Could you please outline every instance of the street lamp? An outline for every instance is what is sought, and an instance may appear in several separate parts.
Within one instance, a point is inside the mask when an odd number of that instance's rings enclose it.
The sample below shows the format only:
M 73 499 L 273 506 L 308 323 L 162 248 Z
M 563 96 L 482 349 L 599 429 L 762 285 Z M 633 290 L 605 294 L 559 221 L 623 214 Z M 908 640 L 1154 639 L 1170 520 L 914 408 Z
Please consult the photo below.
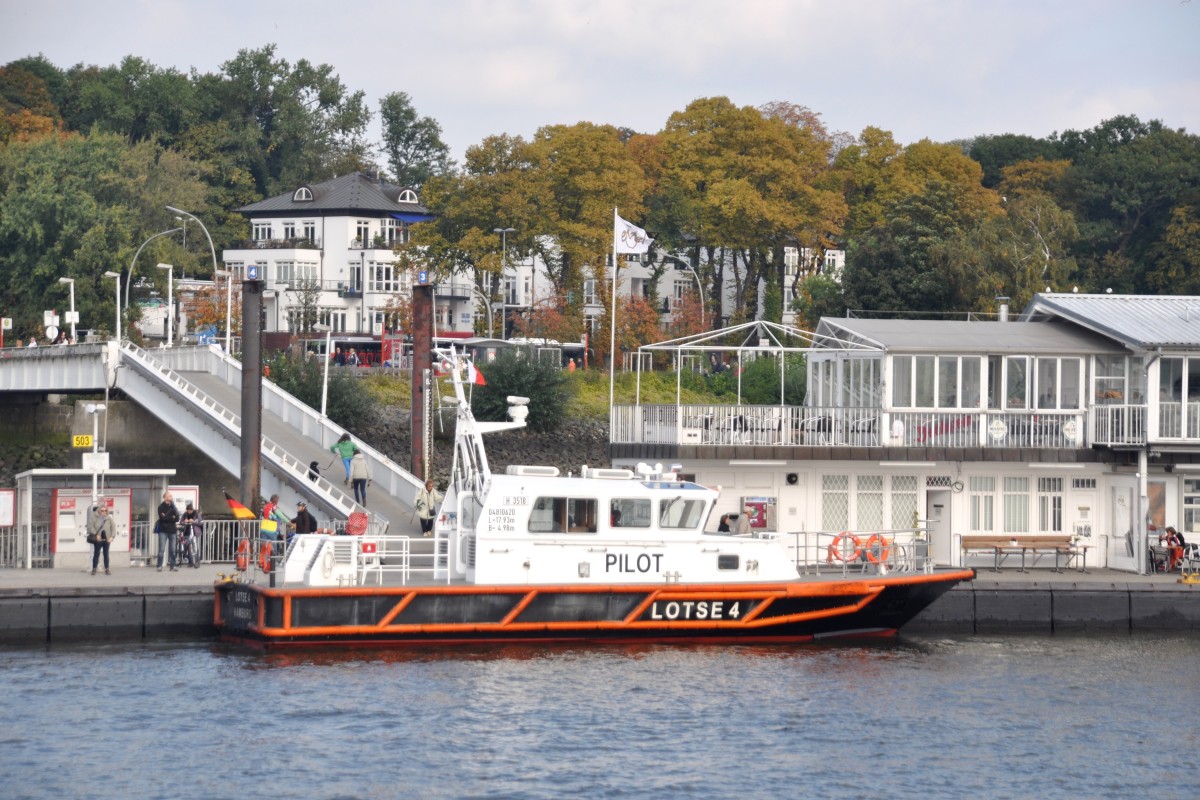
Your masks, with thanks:
M 217 270 L 213 276 L 223 276 L 226 280 L 226 313 L 225 328 L 226 332 L 225 341 L 225 348 L 226 354 L 231 355 L 231 305 L 233 272 L 230 270 Z
M 91 503 L 92 507 L 96 506 L 98 499 L 97 476 L 100 466 L 98 456 L 98 416 L 100 412 L 105 411 L 106 407 L 104 404 L 87 403 L 85 407 L 86 412 L 93 417 L 93 434 L 92 439 L 93 445 L 91 469 L 92 475 L 92 488 Z
M 121 338 L 120 287 L 121 289 L 120 272 L 106 271 L 103 277 L 115 279 L 115 316 L 116 324 L 114 330 L 114 337 L 119 345 Z
M 148 243 L 153 240 L 159 237 L 183 230 L 177 227 L 152 235 L 141 244 L 135 254 L 131 263 L 130 274 L 126 283 L 126 290 L 125 303 L 127 307 L 130 302 L 131 285 L 137 258 Z
M 492 232 L 500 234 L 502 242 L 501 249 L 502 266 L 501 275 L 501 285 L 503 285 L 503 280 L 506 270 L 506 237 L 508 233 L 515 232 L 515 228 L 509 227 L 503 228 L 494 228 Z M 504 313 L 502 313 L 502 323 L 501 338 L 503 341 L 506 337 L 505 331 L 506 319 L 506 308 L 504 308 Z
M 74 279 L 65 277 L 60 277 L 57 283 L 70 285 L 70 309 L 67 320 L 71 326 L 71 342 L 75 344 L 77 335 L 76 324 L 78 320 L 78 316 L 75 309 L 75 304 Z
M 483 303 L 487 311 L 488 325 L 488 332 L 489 338 L 493 337 L 493 320 L 491 302 L 479 289 L 472 284 L 472 290 Z
M 179 209 L 172 205 L 168 205 L 167 210 L 176 213 L 180 213 L 195 223 L 199 225 L 200 229 L 204 231 L 204 237 L 209 240 L 209 248 L 212 253 L 212 271 L 217 272 L 217 248 L 212 245 L 212 236 L 209 236 L 209 229 L 204 227 L 204 223 L 193 213 Z
M 698 294 L 699 306 L 702 328 L 706 328 L 704 313 L 704 303 L 705 299 L 700 279 L 696 271 L 690 266 L 681 266 L 677 262 L 677 269 L 691 273 L 696 282 Z
M 320 411 L 322 418 L 326 416 L 329 367 L 330 361 L 332 360 L 331 347 L 331 337 L 333 326 L 318 323 L 313 326 L 314 330 L 319 330 L 324 329 L 326 333 L 326 345 L 324 353 L 323 381 L 322 386 L 321 406 Z
M 155 267 L 167 271 L 168 275 L 168 297 L 167 320 L 167 347 L 173 347 L 174 298 L 173 291 L 173 265 L 169 264 L 159 263 Z

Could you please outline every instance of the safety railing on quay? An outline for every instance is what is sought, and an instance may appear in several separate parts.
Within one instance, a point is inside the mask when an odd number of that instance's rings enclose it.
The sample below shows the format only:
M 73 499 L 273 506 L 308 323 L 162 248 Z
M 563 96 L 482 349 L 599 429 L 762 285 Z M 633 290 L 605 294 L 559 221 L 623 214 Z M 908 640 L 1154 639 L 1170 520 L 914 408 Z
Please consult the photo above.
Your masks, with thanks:
M 25 549 L 26 541 L 30 542 L 31 554 L 29 565 L 33 568 L 47 568 L 53 566 L 50 551 L 50 526 L 46 524 L 36 524 L 31 527 L 28 541 L 21 525 L 0 527 L 0 568 L 22 568 L 26 566 Z

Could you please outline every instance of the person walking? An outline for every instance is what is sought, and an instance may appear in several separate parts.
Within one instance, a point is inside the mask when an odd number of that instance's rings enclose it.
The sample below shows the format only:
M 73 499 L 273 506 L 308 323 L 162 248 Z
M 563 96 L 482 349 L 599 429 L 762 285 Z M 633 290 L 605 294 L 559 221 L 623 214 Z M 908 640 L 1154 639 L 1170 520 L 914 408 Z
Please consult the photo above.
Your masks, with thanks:
M 369 480 L 369 470 L 363 453 L 356 448 L 351 459 L 350 468 L 350 475 L 356 502 L 367 508 L 366 495 L 366 490 Z
M 163 499 L 158 508 L 158 517 L 155 527 L 155 531 L 158 535 L 159 552 L 157 562 L 157 571 L 162 572 L 164 556 L 169 556 L 168 561 L 170 571 L 175 571 L 176 549 L 176 528 L 179 518 L 179 514 L 170 491 L 164 491 Z
M 108 508 L 104 506 L 93 506 L 89 514 L 89 519 L 87 525 L 87 540 L 92 543 L 93 553 L 91 574 L 96 575 L 101 552 L 103 554 L 104 569 L 106 575 L 111 575 L 109 555 L 111 541 L 115 538 L 115 532 Z
M 351 440 L 349 433 L 344 433 L 330 449 L 335 455 L 341 458 L 345 471 L 345 476 L 344 485 L 348 485 L 351 478 L 351 460 L 355 452 L 357 452 L 357 447 Z
M 436 490 L 432 480 L 427 480 L 422 488 L 416 494 L 414 507 L 421 524 L 422 535 L 427 537 L 432 536 L 433 524 L 437 506 L 443 498 L 442 493 Z

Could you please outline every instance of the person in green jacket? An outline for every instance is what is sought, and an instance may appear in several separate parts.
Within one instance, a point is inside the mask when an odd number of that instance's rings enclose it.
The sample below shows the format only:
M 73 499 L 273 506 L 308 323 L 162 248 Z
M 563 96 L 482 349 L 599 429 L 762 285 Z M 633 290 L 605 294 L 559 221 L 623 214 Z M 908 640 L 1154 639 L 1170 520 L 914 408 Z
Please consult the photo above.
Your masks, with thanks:
M 350 481 L 351 471 L 351 461 L 357 449 L 356 445 L 351 441 L 351 436 L 347 433 L 343 433 L 339 439 L 329 450 L 341 458 L 345 471 L 344 485 L 348 485 Z

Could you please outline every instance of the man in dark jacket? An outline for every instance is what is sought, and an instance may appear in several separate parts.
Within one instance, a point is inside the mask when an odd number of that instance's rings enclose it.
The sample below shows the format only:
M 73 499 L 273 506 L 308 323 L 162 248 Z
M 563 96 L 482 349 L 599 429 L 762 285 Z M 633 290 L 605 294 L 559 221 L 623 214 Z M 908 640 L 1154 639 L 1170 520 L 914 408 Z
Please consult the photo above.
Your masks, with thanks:
M 313 515 L 307 509 L 306 501 L 300 501 L 298 504 L 298 510 L 296 516 L 291 520 L 291 524 L 296 534 L 300 534 L 313 533 L 317 531 L 317 522 Z
M 157 562 L 157 570 L 162 572 L 164 556 L 169 556 L 168 563 L 171 571 L 175 571 L 176 549 L 176 526 L 179 519 L 179 513 L 170 490 L 163 493 L 163 499 L 158 508 L 158 518 L 156 523 L 155 530 L 158 535 L 159 550 Z

